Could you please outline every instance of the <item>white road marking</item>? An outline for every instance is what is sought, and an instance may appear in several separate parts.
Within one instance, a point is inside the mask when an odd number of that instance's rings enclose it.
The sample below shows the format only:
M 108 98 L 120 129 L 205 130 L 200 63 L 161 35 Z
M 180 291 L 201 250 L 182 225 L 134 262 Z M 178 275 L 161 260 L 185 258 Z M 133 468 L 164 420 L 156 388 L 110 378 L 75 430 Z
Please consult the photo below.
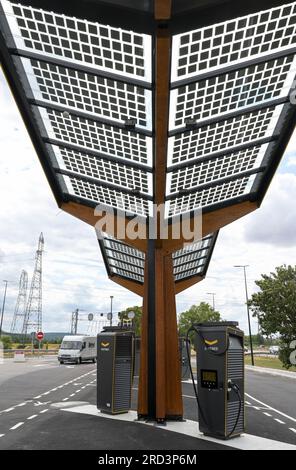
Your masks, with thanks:
M 239 438 L 235 438 L 230 441 L 223 442 L 222 445 L 244 450 L 274 450 L 275 448 L 278 450 L 296 450 L 296 446 L 282 442 L 243 433 Z M 148 424 L 144 421 L 137 421 L 137 411 L 130 411 L 122 415 L 110 415 L 100 413 L 95 405 L 80 405 L 76 406 L 62 408 L 63 411 L 68 412 L 85 414 L 95 416 L 99 419 L 102 418 L 135 423 L 135 425 L 142 426 L 151 426 L 151 423 Z M 203 440 L 221 444 L 221 440 L 205 436 L 198 431 L 198 421 L 186 420 L 186 422 L 172 422 L 168 421 L 165 430 L 194 437 Z M 292 428 L 291 429 L 296 433 L 296 429 Z M 154 426 L 159 429 L 159 425 Z
M 47 409 L 40 411 L 40 415 L 41 414 L 45 413 L 49 410 Z
M 5 434 L 0 434 L 0 438 L 5 436 Z
M 35 407 L 42 406 L 46 405 L 47 404 L 51 403 L 51 401 L 47 401 L 49 402 L 39 402 L 34 404 Z
M 272 415 L 266 412 L 263 413 L 263 414 L 269 417 L 272 417 Z
M 73 393 L 69 396 L 71 397 L 75 395 L 75 393 Z
M 247 401 L 245 401 L 246 406 L 247 405 L 251 405 L 251 403 Z
M 24 406 L 29 403 L 30 403 L 34 400 L 39 399 L 43 396 L 50 394 L 50 393 L 62 388 L 66 385 L 71 384 L 74 382 L 76 383 L 78 380 L 90 375 L 91 374 L 94 376 L 98 375 L 93 371 L 97 369 L 94 369 L 90 371 L 89 372 L 77 377 L 66 383 L 56 387 L 48 391 L 33 397 L 33 400 L 27 400 L 28 401 L 13 406 L 7 409 L 0 411 L 0 414 L 9 412 L 15 410 L 16 407 L 20 407 Z M 34 404 L 34 406 L 38 406 L 43 405 L 51 402 L 45 402 L 47 403 L 42 403 Z M 90 385 L 94 386 L 96 386 L 91 383 L 90 384 L 86 384 L 85 387 Z M 56 366 L 49 366 L 53 368 Z M 96 380 L 92 381 L 95 382 Z M 74 365 L 73 368 L 75 367 Z
M 259 403 L 268 409 L 273 411 L 287 418 L 296 423 L 296 419 L 274 408 L 266 404 L 259 400 L 248 394 L 245 395 L 247 396 L 258 403 Z
M 31 415 L 31 416 L 27 418 L 27 420 L 31 420 L 38 416 L 39 415 L 34 414 L 36 415 Z
M 296 429 L 294 428 L 289 428 L 292 432 L 296 433 Z
M 70 398 L 65 398 L 61 401 L 66 401 Z
M 281 420 L 277 418 L 274 418 L 274 420 L 281 424 L 287 424 Z
M 20 422 L 18 423 L 14 426 L 9 429 L 11 430 L 15 430 L 24 424 L 24 422 Z

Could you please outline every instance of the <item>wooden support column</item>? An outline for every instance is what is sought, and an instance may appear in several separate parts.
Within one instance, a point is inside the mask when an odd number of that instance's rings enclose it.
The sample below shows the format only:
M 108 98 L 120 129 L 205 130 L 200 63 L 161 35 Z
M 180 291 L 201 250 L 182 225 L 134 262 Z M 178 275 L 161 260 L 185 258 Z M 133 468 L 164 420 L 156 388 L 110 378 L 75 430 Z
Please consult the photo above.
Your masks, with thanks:
M 142 312 L 141 325 L 141 338 L 140 361 L 139 379 L 138 402 L 138 416 L 139 418 L 148 416 L 148 279 L 149 275 L 148 268 L 148 259 L 146 255 L 144 274 L 144 291 Z
M 164 251 L 161 236 L 163 223 L 163 212 L 155 212 L 154 218 L 157 228 L 157 239 L 147 241 L 145 276 L 145 288 L 142 327 L 141 361 L 139 385 L 138 415 L 161 422 L 167 419 L 181 419 L 183 414 L 181 383 L 181 368 L 179 354 L 172 255 Z M 167 23 L 171 14 L 171 0 L 155 0 L 155 19 L 158 23 L 155 39 L 155 99 L 154 103 L 155 121 L 154 162 L 155 169 L 154 176 L 154 185 L 155 203 L 158 208 L 164 204 L 166 188 L 167 142 L 168 134 L 170 77 L 171 37 Z
M 149 241 L 145 271 L 145 287 L 142 322 L 141 359 L 138 402 L 138 416 L 154 419 L 159 422 L 169 419 L 177 420 L 182 419 L 183 411 L 181 381 L 181 368 L 179 354 L 175 297 L 175 289 L 172 259 L 171 255 L 166 255 L 162 248 L 158 248 L 156 241 Z
M 165 257 L 162 253 L 163 271 L 162 275 L 164 284 L 164 289 L 160 296 L 163 304 L 164 318 L 165 365 L 165 417 L 168 419 L 182 419 L 183 413 L 182 391 L 181 372 L 177 323 L 175 292 L 175 285 L 173 271 L 173 264 L 171 255 Z M 158 394 L 163 393 L 159 387 Z

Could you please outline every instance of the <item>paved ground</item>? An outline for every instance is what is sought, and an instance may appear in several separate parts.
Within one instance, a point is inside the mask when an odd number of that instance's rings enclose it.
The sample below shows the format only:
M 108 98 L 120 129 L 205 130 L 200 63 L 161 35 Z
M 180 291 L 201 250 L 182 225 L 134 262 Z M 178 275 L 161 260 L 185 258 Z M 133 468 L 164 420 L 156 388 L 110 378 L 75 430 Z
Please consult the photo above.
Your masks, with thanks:
M 10 360 L 0 366 L 0 449 L 168 449 L 230 449 L 221 443 L 211 443 L 161 429 L 146 426 L 142 426 L 139 433 L 139 426 L 132 422 L 121 423 L 116 421 L 85 414 L 70 413 L 60 409 L 80 405 L 96 404 L 96 367 L 92 364 L 60 366 L 54 357 L 38 360 L 32 360 L 24 364 L 17 364 Z M 247 429 L 248 433 L 296 445 L 295 379 L 279 378 L 247 371 Z M 185 414 L 186 419 L 197 420 L 196 402 L 193 395 L 192 384 L 184 382 L 183 387 Z M 133 405 L 136 406 L 137 379 L 135 379 Z

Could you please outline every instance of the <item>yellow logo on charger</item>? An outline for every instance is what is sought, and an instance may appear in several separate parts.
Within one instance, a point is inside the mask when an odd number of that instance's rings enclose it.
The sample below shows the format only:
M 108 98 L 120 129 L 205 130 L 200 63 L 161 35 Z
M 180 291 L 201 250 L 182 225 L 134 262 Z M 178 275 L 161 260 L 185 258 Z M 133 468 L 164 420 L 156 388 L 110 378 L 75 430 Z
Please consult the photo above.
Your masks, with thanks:
M 218 343 L 218 340 L 214 340 L 210 341 L 211 340 L 205 340 L 205 344 L 209 346 L 212 346 Z
M 101 347 L 105 347 L 103 348 L 109 347 L 110 343 L 108 342 L 101 342 Z

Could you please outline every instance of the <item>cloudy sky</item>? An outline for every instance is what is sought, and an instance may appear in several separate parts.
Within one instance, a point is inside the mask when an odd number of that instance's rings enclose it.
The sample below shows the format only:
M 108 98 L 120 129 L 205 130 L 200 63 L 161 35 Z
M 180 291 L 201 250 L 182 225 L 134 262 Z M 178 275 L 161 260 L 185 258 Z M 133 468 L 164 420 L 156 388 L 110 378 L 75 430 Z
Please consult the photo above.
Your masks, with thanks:
M 34 265 L 34 256 L 39 235 L 42 230 L 45 240 L 45 249 L 43 265 L 43 323 L 45 331 L 69 331 L 71 313 L 76 307 L 88 312 L 107 312 L 110 308 L 110 295 L 114 295 L 114 312 L 119 311 L 127 307 L 141 304 L 140 298 L 108 280 L 94 232 L 92 228 L 58 209 L 16 106 L 0 69 L 0 198 L 1 203 L 0 220 L 0 301 L 2 306 L 3 279 L 9 280 L 4 322 L 4 329 L 9 331 L 17 296 L 19 277 L 22 269 L 26 269 L 31 279 Z M 268 273 L 280 264 L 296 264 L 296 134 L 289 146 L 262 206 L 259 210 L 221 230 L 208 273 L 207 279 L 177 296 L 177 310 L 180 312 L 201 301 L 212 302 L 208 292 L 216 292 L 216 307 L 225 319 L 238 320 L 245 331 L 247 326 L 243 274 L 241 270 L 232 267 L 236 264 L 248 264 L 248 286 L 250 296 L 256 289 L 254 282 L 263 273 Z M 82 322 L 80 330 L 87 329 L 87 322 Z M 255 333 L 258 325 L 253 319 L 252 323 Z

